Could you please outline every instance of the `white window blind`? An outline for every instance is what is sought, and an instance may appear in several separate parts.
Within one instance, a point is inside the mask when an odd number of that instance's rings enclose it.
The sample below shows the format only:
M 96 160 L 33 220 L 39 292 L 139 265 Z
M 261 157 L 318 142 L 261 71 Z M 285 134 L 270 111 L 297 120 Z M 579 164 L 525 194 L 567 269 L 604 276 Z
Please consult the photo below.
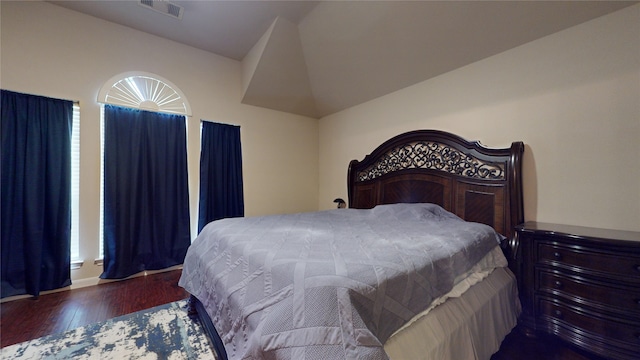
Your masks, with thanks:
M 101 117 L 100 124 L 101 128 L 100 137 L 100 149 L 101 154 L 100 169 L 100 205 L 99 236 L 99 259 L 104 259 L 104 193 L 104 130 L 104 104 L 100 106 L 101 112 Z
M 79 188 L 80 144 L 80 109 L 78 101 L 73 103 L 73 118 L 71 144 L 71 229 L 71 251 L 70 255 L 72 261 L 80 260 L 79 241 Z

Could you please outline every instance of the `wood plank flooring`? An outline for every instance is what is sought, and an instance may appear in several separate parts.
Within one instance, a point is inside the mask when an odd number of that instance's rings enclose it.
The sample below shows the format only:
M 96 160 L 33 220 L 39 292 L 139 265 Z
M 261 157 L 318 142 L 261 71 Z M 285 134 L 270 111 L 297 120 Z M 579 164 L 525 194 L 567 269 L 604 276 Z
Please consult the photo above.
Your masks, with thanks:
M 2 347 L 33 339 L 50 334 L 69 330 L 81 326 L 171 302 L 187 298 L 189 294 L 177 285 L 182 270 L 175 270 L 84 288 L 44 295 L 36 299 L 21 299 L 0 304 L 0 342 Z M 514 330 L 504 341 L 499 352 L 494 355 L 490 360 L 592 360 L 588 356 L 575 351 L 556 340 L 545 338 L 530 339 L 521 334 L 518 330 Z
M 11 301 L 0 304 L 1 317 L 0 322 L 0 343 L 1 347 L 33 339 L 50 334 L 66 331 L 78 327 L 175 301 L 187 298 L 189 294 L 177 284 L 182 270 L 174 270 L 155 274 L 144 276 L 77 289 L 42 295 L 37 299 L 30 298 Z

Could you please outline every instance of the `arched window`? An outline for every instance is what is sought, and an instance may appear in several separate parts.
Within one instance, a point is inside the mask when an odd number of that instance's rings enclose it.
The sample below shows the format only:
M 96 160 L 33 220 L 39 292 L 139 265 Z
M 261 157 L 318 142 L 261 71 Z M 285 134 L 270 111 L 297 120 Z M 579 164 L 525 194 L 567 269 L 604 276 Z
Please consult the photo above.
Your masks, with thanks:
M 155 74 L 136 71 L 138 72 L 129 72 L 117 75 L 106 82 L 102 87 L 98 95 L 98 102 L 108 104 L 145 110 L 191 116 L 191 108 L 186 98 L 180 89 L 169 81 Z
M 187 116 L 192 116 L 190 106 L 181 90 L 169 81 L 157 75 L 143 72 L 128 72 L 113 77 L 104 84 L 98 93 L 98 102 L 102 103 L 101 136 L 102 155 L 100 204 L 100 254 L 104 259 L 104 271 L 100 278 L 120 278 L 129 276 L 140 270 L 164 268 L 181 263 L 190 241 L 190 234 L 186 132 Z M 161 229 L 169 223 L 172 229 Z M 160 251 L 148 250 L 156 246 Z

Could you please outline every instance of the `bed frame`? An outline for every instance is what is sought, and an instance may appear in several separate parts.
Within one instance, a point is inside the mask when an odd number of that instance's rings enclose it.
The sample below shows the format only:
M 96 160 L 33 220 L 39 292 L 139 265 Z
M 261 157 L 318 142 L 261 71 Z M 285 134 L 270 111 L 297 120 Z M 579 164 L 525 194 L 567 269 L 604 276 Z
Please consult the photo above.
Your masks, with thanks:
M 371 208 L 379 204 L 428 202 L 436 204 L 466 220 L 490 225 L 505 237 L 502 246 L 512 271 L 518 273 L 515 261 L 517 242 L 514 235 L 514 227 L 524 221 L 521 164 L 524 147 L 523 142 L 513 142 L 510 148 L 491 149 L 476 141 L 470 142 L 454 134 L 435 130 L 417 130 L 398 135 L 384 142 L 361 161 L 351 160 L 348 171 L 348 192 L 349 208 Z M 196 298 L 191 296 L 191 311 L 198 314 L 216 349 L 219 360 L 227 360 L 222 343 L 204 309 Z
M 514 227 L 524 221 L 521 160 L 525 145 L 521 142 L 513 142 L 510 148 L 493 149 L 485 147 L 476 141 L 470 142 L 454 134 L 435 130 L 418 130 L 401 134 L 386 141 L 361 161 L 353 160 L 349 163 L 348 178 L 348 196 L 350 208 L 371 208 L 379 204 L 428 202 L 437 204 L 465 220 L 487 224 L 506 237 L 502 247 L 513 271 L 516 270 L 515 257 L 517 246 Z

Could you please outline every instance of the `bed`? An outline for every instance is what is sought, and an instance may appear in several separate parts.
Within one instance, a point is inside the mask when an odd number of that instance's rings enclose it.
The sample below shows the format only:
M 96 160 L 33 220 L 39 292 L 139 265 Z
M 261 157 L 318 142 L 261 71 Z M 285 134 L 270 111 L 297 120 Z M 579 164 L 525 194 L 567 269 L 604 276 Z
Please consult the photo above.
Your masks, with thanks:
M 179 284 L 190 293 L 191 312 L 205 325 L 218 359 L 489 359 L 516 324 L 520 310 L 514 273 L 517 269 L 514 256 L 517 248 L 513 227 L 523 221 L 521 159 L 524 148 L 523 142 L 513 142 L 509 148 L 492 149 L 449 133 L 433 130 L 418 130 L 398 135 L 384 142 L 363 159 L 350 161 L 347 180 L 349 208 L 308 213 L 218 220 L 206 226 L 189 249 Z

